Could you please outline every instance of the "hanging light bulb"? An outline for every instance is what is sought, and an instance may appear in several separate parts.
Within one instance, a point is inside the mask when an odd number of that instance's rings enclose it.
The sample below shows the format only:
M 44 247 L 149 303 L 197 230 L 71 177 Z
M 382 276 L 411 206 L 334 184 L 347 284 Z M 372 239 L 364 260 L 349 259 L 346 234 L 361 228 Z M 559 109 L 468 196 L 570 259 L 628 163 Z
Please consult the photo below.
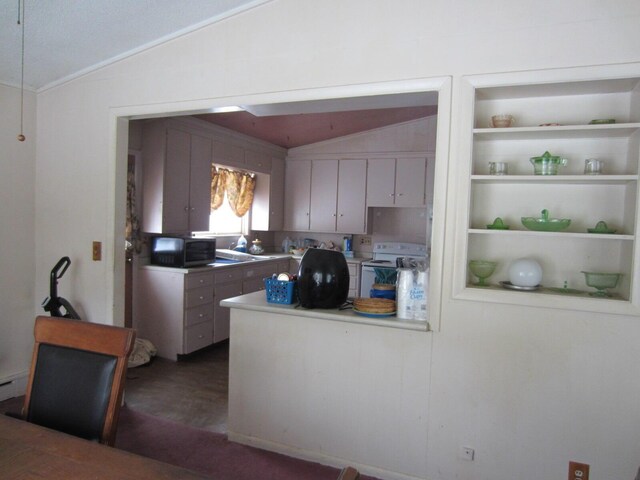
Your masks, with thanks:
M 17 24 L 21 26 L 21 93 L 20 116 L 20 133 L 17 137 L 18 141 L 23 142 L 27 139 L 23 133 L 24 100 L 24 60 L 25 40 L 24 17 L 24 3 L 18 0 L 18 19 Z M 22 20 L 21 17 L 21 12 L 22 14 Z

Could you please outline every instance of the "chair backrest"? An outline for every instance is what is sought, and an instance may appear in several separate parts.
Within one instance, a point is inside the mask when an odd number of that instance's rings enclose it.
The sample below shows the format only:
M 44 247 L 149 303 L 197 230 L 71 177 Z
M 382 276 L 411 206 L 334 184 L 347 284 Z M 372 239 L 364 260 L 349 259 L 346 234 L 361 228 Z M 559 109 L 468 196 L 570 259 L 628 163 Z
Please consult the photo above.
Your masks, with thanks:
M 36 318 L 34 333 L 35 341 L 29 378 L 22 415 L 27 421 L 77 436 L 109 445 L 114 444 L 127 367 L 127 362 L 135 341 L 135 330 L 60 318 L 40 316 Z

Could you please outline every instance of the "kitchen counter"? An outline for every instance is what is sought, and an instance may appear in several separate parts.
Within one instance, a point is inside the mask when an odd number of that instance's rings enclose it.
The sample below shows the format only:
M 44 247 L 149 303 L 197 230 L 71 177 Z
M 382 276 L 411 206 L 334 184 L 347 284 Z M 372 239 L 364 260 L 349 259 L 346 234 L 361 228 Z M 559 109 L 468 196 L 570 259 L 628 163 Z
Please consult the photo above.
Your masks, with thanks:
M 198 267 L 182 268 L 161 266 L 148 264 L 142 265 L 138 268 L 152 270 L 173 271 L 177 273 L 193 273 L 204 272 L 211 269 L 219 269 L 239 267 L 259 264 L 264 262 L 275 261 L 292 258 L 293 255 L 281 253 L 272 253 L 259 256 L 255 256 L 255 260 L 241 262 L 229 263 L 224 262 L 214 263 Z
M 429 331 L 427 322 L 403 320 L 396 317 L 377 317 L 375 318 L 363 316 L 356 313 L 351 309 L 344 310 L 332 309 L 306 309 L 295 305 L 285 305 L 266 302 L 266 296 L 264 291 L 250 293 L 244 295 L 223 300 L 220 305 L 225 307 L 262 312 L 335 321 L 392 328 L 425 332 Z

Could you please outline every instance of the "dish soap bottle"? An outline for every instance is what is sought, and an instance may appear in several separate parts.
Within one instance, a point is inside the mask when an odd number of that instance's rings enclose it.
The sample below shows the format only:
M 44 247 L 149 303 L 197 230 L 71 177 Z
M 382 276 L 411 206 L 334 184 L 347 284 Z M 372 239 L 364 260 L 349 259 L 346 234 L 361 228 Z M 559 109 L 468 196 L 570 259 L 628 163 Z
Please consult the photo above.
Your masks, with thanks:
M 247 251 L 247 241 L 243 234 L 241 235 L 237 242 L 237 246 L 234 249 L 234 250 L 246 253 Z

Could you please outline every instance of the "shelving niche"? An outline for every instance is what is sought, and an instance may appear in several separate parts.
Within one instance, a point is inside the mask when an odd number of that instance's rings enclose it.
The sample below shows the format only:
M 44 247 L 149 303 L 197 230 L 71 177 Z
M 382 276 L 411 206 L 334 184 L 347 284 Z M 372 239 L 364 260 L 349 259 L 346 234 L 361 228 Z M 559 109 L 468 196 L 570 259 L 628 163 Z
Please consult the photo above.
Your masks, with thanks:
M 461 196 L 466 196 L 467 209 L 458 226 L 465 241 L 457 241 L 455 289 L 457 298 L 615 313 L 638 313 L 640 305 L 637 242 L 639 221 L 640 101 L 640 65 L 621 65 L 617 66 L 463 77 L 462 88 L 464 106 L 462 131 L 470 132 L 467 142 L 461 146 L 461 158 L 466 158 L 460 178 Z M 503 289 L 498 282 L 508 280 L 508 267 L 513 260 L 525 257 L 535 258 L 543 267 L 542 288 L 534 292 L 521 292 Z M 610 298 L 597 298 L 588 294 L 595 290 L 585 284 L 583 270 L 622 273 L 622 279 Z M 524 216 L 540 217 L 542 209 L 547 209 L 551 218 L 571 218 L 570 228 L 560 232 L 534 232 L 526 229 L 519 220 Z M 530 157 L 542 155 L 546 151 L 568 159 L 568 164 L 554 176 L 534 175 Z M 468 262 L 473 259 L 496 260 L 499 266 L 489 280 L 491 288 L 474 287 L 475 278 L 468 270 Z M 602 175 L 584 175 L 584 160 L 588 158 L 605 160 Z M 491 115 L 510 114 L 516 119 L 510 128 L 491 128 Z M 490 161 L 508 162 L 508 176 L 489 175 Z M 617 230 L 615 234 L 587 234 L 601 219 Z M 500 216 L 510 230 L 491 230 L 486 227 Z M 614 124 L 588 124 L 593 119 L 616 119 Z M 583 293 L 559 293 L 556 289 L 564 286 Z

